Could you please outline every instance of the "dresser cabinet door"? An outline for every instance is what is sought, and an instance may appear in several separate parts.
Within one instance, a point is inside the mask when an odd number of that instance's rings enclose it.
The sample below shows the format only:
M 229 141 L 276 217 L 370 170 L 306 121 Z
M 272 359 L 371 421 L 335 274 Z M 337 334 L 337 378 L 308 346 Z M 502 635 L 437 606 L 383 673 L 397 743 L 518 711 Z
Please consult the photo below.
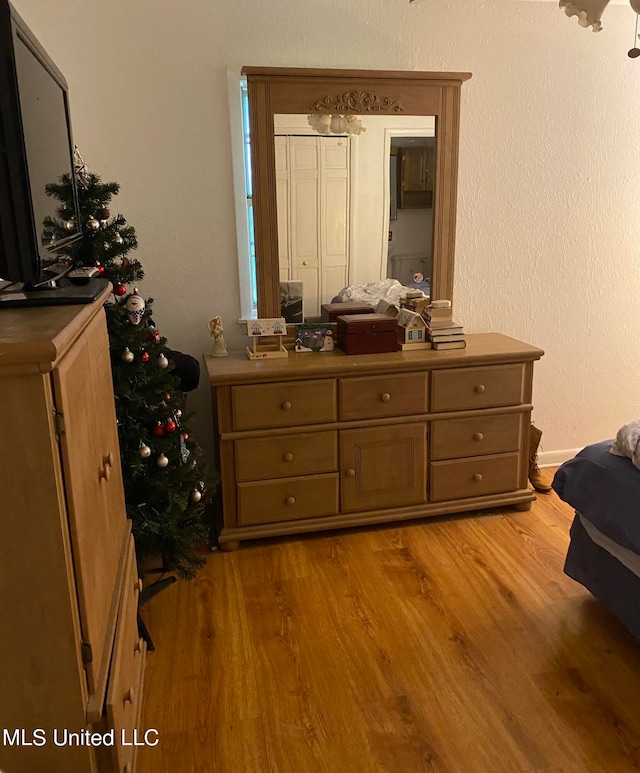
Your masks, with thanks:
M 119 598 L 124 541 L 129 530 L 121 482 L 120 461 L 106 325 L 104 317 L 101 313 L 90 324 L 83 335 L 54 371 L 57 408 L 64 415 L 64 430 L 60 438 L 74 563 L 83 640 L 90 648 L 91 655 L 86 667 L 89 692 L 97 697 L 95 709 L 100 710 L 105 690 Z
M 341 487 L 341 511 L 348 512 L 421 503 L 426 502 L 426 426 L 422 423 L 348 430 L 340 431 Z

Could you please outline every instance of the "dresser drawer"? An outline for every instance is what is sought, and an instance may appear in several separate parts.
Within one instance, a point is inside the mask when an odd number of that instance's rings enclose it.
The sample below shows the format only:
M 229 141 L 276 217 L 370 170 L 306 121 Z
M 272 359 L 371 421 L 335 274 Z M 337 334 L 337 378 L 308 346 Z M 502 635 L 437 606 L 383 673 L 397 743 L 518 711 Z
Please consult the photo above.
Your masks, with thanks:
M 416 373 L 343 379 L 339 379 L 339 404 L 341 421 L 406 415 L 421 414 L 427 412 L 427 375 L 423 373 Z
M 275 427 L 283 427 L 336 421 L 336 385 L 333 379 L 299 382 L 233 386 L 232 393 L 233 425 L 235 430 L 244 430 Z
M 431 435 L 430 456 L 431 460 L 450 459 L 487 454 L 494 454 L 518 450 L 523 414 L 503 414 L 460 419 L 450 419 L 431 422 Z
M 431 406 L 433 411 L 450 411 L 520 404 L 524 394 L 524 363 L 513 364 L 474 368 L 448 369 L 434 372 L 432 376 L 431 391 Z
M 338 462 L 337 433 L 333 431 L 320 432 L 239 440 L 235 443 L 236 467 L 236 478 L 239 482 L 263 480 L 273 478 L 280 478 L 337 471 Z
M 511 453 L 448 461 L 431 462 L 430 467 L 430 502 L 452 500 L 516 490 L 518 482 L 518 473 L 519 453 Z
M 106 704 L 107 721 L 109 728 L 114 730 L 114 744 L 111 749 L 113 757 L 114 771 L 121 773 L 132 773 L 134 745 L 123 745 L 123 739 L 127 744 L 131 744 L 134 732 L 137 728 L 140 715 L 146 646 L 145 641 L 138 636 L 137 618 L 139 587 L 133 540 L 131 540 L 130 551 L 119 612 L 112 658 Z
M 264 523 L 301 519 L 334 514 L 338 513 L 338 473 L 315 475 L 284 479 L 278 481 L 239 483 L 237 487 L 238 495 L 238 522 L 241 526 Z

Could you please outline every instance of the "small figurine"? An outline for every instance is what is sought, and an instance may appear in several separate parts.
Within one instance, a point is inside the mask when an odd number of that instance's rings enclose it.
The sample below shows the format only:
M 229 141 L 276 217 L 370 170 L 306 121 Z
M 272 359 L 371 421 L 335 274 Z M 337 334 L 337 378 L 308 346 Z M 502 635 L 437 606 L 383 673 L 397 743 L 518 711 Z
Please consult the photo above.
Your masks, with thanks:
M 325 334 L 324 339 L 323 345 L 320 351 L 333 351 L 335 347 L 335 341 L 334 343 L 333 333 L 331 330 L 327 330 Z
M 228 356 L 228 353 L 224 339 L 222 321 L 220 316 L 216 316 L 208 322 L 208 327 L 209 333 L 213 340 L 213 347 L 211 352 L 211 356 L 216 357 Z
M 145 302 L 138 294 L 138 290 L 134 289 L 133 293 L 128 298 L 125 304 L 128 319 L 131 324 L 138 325 L 142 319 L 145 309 Z

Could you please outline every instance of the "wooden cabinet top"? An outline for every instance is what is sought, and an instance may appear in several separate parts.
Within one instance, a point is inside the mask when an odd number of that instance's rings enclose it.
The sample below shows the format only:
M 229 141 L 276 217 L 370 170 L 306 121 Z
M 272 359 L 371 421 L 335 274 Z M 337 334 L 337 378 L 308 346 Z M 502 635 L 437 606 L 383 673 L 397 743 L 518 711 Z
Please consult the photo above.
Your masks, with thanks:
M 231 353 L 228 357 L 215 358 L 205 355 L 205 362 L 211 385 L 305 379 L 319 377 L 372 374 L 376 373 L 472 366 L 478 364 L 533 361 L 543 356 L 544 350 L 498 333 L 466 335 L 467 347 L 461 350 L 436 351 L 432 350 L 402 351 L 380 354 L 358 355 L 346 355 L 340 350 L 321 353 L 302 353 L 290 352 L 288 358 L 256 361 L 250 361 L 244 352 Z
M 110 285 L 95 302 L 81 305 L 51 306 L 0 309 L 0 369 L 5 366 L 14 366 L 35 365 L 40 372 L 50 371 L 58 359 L 69 349 L 92 318 L 100 312 L 111 291 Z

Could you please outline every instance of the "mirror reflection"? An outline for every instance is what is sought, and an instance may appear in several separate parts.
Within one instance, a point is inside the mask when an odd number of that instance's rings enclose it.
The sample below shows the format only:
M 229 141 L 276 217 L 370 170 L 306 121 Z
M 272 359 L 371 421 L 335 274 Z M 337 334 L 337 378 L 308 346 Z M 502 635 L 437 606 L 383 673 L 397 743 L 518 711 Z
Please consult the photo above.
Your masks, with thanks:
M 278 259 L 282 312 L 291 323 L 320 316 L 322 304 L 334 301 L 345 287 L 394 279 L 406 287 L 416 287 L 429 294 L 433 263 L 433 216 L 435 165 L 435 117 L 381 114 L 358 116 L 358 132 L 346 133 L 352 128 L 333 121 L 330 131 L 316 120 L 313 127 L 305 114 L 275 114 L 274 119 L 275 167 L 278 234 Z

